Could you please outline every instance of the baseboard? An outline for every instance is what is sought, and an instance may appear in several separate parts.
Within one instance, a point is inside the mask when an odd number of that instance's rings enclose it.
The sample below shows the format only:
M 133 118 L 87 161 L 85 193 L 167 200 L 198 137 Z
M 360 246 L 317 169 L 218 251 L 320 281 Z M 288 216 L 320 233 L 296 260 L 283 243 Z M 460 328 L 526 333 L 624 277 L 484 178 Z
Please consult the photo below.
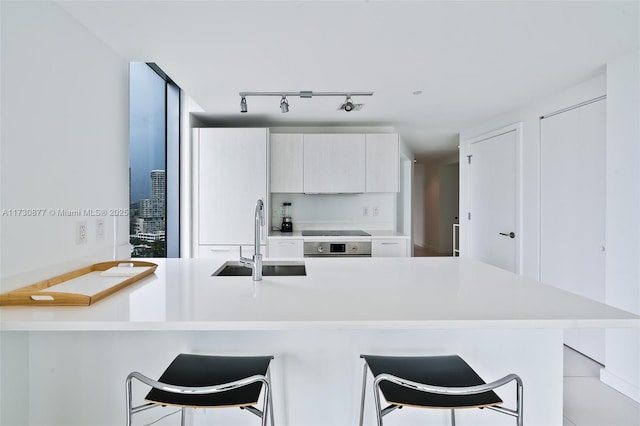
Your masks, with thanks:
M 600 371 L 600 380 L 604 383 L 637 402 L 640 403 L 640 386 L 630 383 L 623 379 L 613 374 L 606 370 L 606 368 L 602 368 Z

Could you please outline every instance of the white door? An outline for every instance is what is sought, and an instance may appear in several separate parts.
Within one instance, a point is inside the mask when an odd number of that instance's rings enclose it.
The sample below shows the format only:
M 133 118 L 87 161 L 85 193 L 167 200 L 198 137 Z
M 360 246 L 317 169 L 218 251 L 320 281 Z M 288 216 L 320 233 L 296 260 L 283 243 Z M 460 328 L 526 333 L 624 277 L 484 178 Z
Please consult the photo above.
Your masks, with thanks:
M 588 104 L 542 118 L 540 122 L 541 182 L 540 281 L 600 302 L 605 302 L 605 211 L 606 101 L 602 99 Z M 604 362 L 604 332 L 600 330 L 566 330 L 564 343 L 598 361 Z
M 486 137 L 480 137 L 469 142 L 469 210 L 467 219 L 469 225 L 468 244 L 470 257 L 513 272 L 518 272 L 517 252 L 518 248 L 517 210 L 517 149 L 518 131 L 516 127 L 502 131 L 494 132 Z

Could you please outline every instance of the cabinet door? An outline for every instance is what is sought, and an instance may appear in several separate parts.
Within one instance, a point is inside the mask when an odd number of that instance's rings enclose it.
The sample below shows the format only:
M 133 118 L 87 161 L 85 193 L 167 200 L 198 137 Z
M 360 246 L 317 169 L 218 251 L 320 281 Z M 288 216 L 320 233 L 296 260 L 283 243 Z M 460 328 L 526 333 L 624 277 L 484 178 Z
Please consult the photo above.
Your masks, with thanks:
M 203 245 L 198 246 L 198 258 L 203 258 L 214 259 L 224 261 L 232 261 L 239 260 L 240 256 L 240 246 Z M 255 251 L 253 245 L 242 245 L 242 256 L 249 258 L 253 256 Z M 261 245 L 261 253 L 265 253 L 266 249 L 266 245 Z
M 304 193 L 360 193 L 365 191 L 365 135 L 361 134 L 304 134 Z
M 271 192 L 280 193 L 301 193 L 304 191 L 303 184 L 303 134 L 272 134 L 270 138 L 270 176 Z
M 207 128 L 199 130 L 198 169 L 198 195 L 197 200 L 199 244 L 244 245 L 252 245 L 254 241 L 254 214 L 256 201 L 260 198 L 267 203 L 267 180 L 266 167 L 267 129 L 246 129 Z M 262 242 L 266 243 L 264 228 Z
M 399 192 L 399 143 L 397 134 L 366 134 L 366 192 Z
M 387 239 L 372 239 L 372 257 L 407 257 L 407 240 L 404 238 L 391 238 Z
M 285 239 L 269 239 L 268 246 L 269 250 L 267 255 L 271 258 L 303 258 L 303 239 L 297 239 L 287 238 Z

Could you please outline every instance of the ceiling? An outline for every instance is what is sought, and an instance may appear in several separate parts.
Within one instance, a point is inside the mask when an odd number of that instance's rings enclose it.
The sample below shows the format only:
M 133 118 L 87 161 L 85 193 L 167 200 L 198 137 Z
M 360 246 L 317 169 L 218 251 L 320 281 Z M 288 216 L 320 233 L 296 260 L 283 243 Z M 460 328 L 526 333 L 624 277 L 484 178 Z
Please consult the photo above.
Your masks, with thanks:
M 394 126 L 418 158 L 456 153 L 459 131 L 588 79 L 604 71 L 606 62 L 640 47 L 639 1 L 407 1 L 234 1 L 58 1 L 65 10 L 127 61 L 155 62 L 206 111 L 198 117 L 210 124 L 241 126 Z M 339 97 L 289 98 L 290 113 L 280 113 L 278 97 L 248 97 L 248 114 L 239 113 L 240 91 L 297 92 L 308 90 L 319 92 L 375 92 L 371 97 L 353 98 L 365 107 L 360 111 L 337 111 L 344 99 Z

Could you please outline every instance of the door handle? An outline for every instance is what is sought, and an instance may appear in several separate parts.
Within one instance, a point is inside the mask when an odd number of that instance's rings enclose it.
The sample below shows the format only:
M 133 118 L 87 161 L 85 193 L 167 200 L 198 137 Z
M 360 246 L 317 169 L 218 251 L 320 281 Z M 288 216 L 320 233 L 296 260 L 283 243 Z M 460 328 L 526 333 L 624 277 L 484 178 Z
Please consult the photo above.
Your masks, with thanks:
M 509 238 L 513 239 L 515 238 L 515 233 L 513 232 L 509 232 L 511 233 L 499 233 L 499 235 L 511 237 Z

